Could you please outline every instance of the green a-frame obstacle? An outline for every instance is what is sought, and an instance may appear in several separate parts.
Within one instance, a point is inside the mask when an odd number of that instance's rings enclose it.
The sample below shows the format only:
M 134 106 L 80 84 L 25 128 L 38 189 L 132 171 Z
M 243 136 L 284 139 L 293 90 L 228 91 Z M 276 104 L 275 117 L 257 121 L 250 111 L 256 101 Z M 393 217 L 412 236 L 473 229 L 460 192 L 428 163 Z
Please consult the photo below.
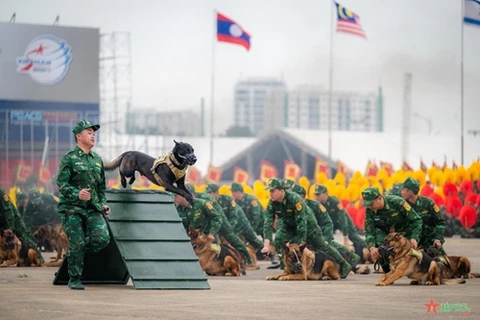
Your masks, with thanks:
M 174 206 L 172 197 L 163 191 L 107 190 L 106 195 L 111 214 L 106 218 L 111 237 L 109 245 L 98 253 L 86 253 L 82 283 L 87 284 L 115 284 L 126 285 L 130 277 L 135 289 L 209 289 L 208 279 L 202 270 L 191 245 L 180 218 Z M 56 274 L 53 285 L 68 285 L 68 275 L 67 270 L 68 260 L 65 256 L 64 261 Z

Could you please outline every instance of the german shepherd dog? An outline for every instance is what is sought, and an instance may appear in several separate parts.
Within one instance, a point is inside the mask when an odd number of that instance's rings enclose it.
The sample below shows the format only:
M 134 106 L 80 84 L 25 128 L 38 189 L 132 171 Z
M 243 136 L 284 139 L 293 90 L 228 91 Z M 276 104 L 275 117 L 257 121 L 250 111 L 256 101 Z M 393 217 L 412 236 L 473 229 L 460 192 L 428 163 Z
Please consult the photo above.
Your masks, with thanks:
M 284 252 L 284 272 L 285 273 L 266 277 L 266 280 L 279 280 L 283 281 L 290 280 L 336 280 L 340 279 L 339 269 L 337 265 L 331 257 L 321 251 L 314 252 L 309 249 L 305 252 L 306 246 L 305 244 L 297 245 L 299 244 L 282 244 Z
M 388 257 L 391 271 L 385 274 L 378 279 L 375 284 L 377 286 L 385 286 L 393 284 L 397 280 L 405 276 L 413 280 L 411 284 L 439 285 L 442 284 L 456 284 L 465 283 L 465 280 L 444 280 L 443 275 L 442 267 L 427 254 L 418 250 L 413 249 L 409 240 L 401 233 L 392 232 L 388 234 L 383 243 L 379 248 L 379 254 L 384 257 Z
M 207 235 L 202 233 L 190 226 L 188 234 L 190 238 L 195 253 L 199 259 L 199 262 L 203 271 L 210 276 L 240 276 L 245 273 L 244 266 L 241 265 L 241 256 L 239 252 L 230 246 L 213 244 L 210 240 L 207 239 Z
M 153 183 L 165 188 L 165 190 L 183 196 L 189 203 L 193 204 L 193 199 L 191 193 L 185 188 L 185 171 L 187 167 L 195 164 L 197 160 L 193 148 L 190 144 L 173 140 L 175 144 L 174 148 L 164 159 L 164 161 L 154 168 L 154 164 L 156 159 L 144 153 L 136 151 L 129 151 L 125 152 L 111 162 L 104 164 L 104 169 L 110 171 L 119 167 L 122 187 L 126 189 L 127 183 L 126 178 L 129 178 L 129 184 L 133 184 L 135 180 L 135 172 L 138 171 L 141 175 L 146 177 Z
M 0 267 L 6 267 L 14 265 L 19 267 L 42 266 L 36 252 L 34 249 L 30 248 L 24 240 L 17 238 L 13 231 L 9 229 L 4 230 L 0 228 Z
M 435 248 L 430 248 L 425 252 L 431 257 L 438 263 L 442 263 L 444 265 L 443 272 L 443 278 L 448 279 L 460 278 L 467 279 L 480 278 L 480 273 L 471 273 L 471 263 L 469 259 L 465 256 L 447 256 L 445 260 L 441 259 L 438 254 L 438 250 Z
M 59 223 L 54 225 L 50 224 L 45 224 L 40 226 L 33 234 L 35 241 L 46 241 L 50 243 L 57 253 L 56 257 L 51 257 L 52 261 L 43 264 L 43 266 L 50 267 L 59 267 L 62 263 L 61 259 L 63 259 L 63 253 L 67 251 L 69 244 L 68 238 L 66 234 L 63 229 L 62 225 Z

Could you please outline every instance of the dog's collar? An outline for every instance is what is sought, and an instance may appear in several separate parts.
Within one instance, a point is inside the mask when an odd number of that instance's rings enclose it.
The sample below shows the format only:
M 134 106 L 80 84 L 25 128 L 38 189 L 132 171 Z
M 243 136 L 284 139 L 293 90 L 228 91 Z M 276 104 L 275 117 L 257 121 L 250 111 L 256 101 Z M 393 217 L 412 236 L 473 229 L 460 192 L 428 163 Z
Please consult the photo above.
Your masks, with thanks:
M 168 156 L 170 160 L 176 167 L 180 169 L 180 168 L 184 166 L 179 162 L 173 153 L 174 152 L 170 152 L 168 155 Z

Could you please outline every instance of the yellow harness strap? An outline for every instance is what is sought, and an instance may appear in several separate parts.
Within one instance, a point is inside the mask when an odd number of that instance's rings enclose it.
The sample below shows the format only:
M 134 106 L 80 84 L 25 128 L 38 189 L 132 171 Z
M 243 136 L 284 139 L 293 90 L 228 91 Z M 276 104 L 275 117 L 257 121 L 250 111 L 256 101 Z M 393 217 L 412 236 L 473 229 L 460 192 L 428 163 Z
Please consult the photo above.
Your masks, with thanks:
M 422 252 L 419 252 L 421 251 L 415 249 L 411 249 L 411 253 L 410 251 L 409 255 L 413 256 L 419 260 L 420 261 L 422 260 L 423 256 Z
M 188 166 L 184 166 L 186 167 L 184 169 L 180 169 L 175 166 L 175 164 L 179 165 L 178 161 L 174 157 L 173 153 L 169 153 L 165 156 L 161 156 L 156 159 L 155 160 L 151 169 L 151 171 L 153 175 L 157 181 L 159 185 L 165 187 L 165 184 L 159 175 L 155 171 L 157 167 L 161 164 L 167 164 L 169 168 L 174 175 L 175 177 L 175 182 L 179 180 L 185 176 Z
M 220 255 L 221 250 L 221 246 L 218 244 L 214 244 L 212 243 L 209 247 L 208 249 L 213 252 L 216 253 L 217 256 Z

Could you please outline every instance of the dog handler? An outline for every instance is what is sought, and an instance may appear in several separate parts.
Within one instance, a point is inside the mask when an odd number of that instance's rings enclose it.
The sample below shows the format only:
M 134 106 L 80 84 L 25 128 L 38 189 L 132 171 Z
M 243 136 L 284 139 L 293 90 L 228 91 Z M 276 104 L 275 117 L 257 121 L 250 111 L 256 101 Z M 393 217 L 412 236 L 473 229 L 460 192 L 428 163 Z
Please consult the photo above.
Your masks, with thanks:
M 106 203 L 105 191 L 106 187 L 104 168 L 101 157 L 91 150 L 95 144 L 95 133 L 101 126 L 93 125 L 88 120 L 82 120 L 75 125 L 73 132 L 75 136 L 76 147 L 62 157 L 57 177 L 57 183 L 60 195 L 59 210 L 63 227 L 69 241 L 69 248 L 67 252 L 69 281 L 68 285 L 70 289 L 84 290 L 81 280 L 84 264 L 84 257 L 85 251 L 98 252 L 108 245 L 110 238 L 107 225 L 103 214 L 108 215 L 110 210 Z

